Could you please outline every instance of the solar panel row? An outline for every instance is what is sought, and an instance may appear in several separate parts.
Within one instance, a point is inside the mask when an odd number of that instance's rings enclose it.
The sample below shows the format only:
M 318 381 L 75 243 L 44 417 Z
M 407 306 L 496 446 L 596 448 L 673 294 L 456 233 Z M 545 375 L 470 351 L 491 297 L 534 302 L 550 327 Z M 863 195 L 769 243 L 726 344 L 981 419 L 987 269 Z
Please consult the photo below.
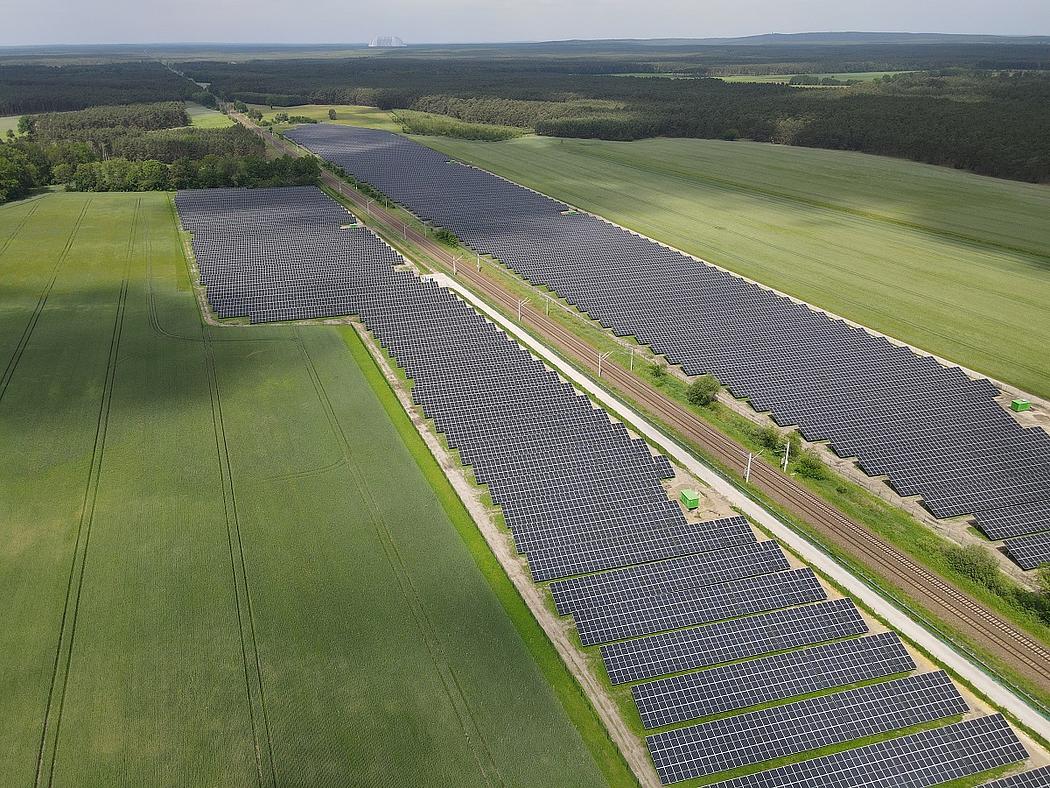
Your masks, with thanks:
M 396 134 L 320 123 L 288 132 L 291 138 L 387 194 L 420 217 L 452 231 L 481 254 L 491 254 L 534 284 L 546 286 L 621 336 L 635 336 L 690 374 L 713 373 L 737 397 L 747 397 L 758 411 L 768 411 L 780 425 L 796 425 L 808 440 L 826 440 L 841 457 L 856 457 L 866 473 L 885 476 L 902 495 L 922 495 L 924 505 L 937 517 L 972 515 L 990 538 L 1002 539 L 1050 529 L 1050 435 L 1038 428 L 1023 428 L 994 400 L 999 392 L 989 380 L 973 380 L 957 368 L 942 364 L 586 214 L 563 215 L 566 205 L 473 167 L 448 161 L 443 155 Z
M 670 589 L 707 586 L 767 573 L 787 570 L 789 565 L 779 545 L 772 540 L 721 550 L 559 581 L 552 583 L 550 589 L 559 614 L 565 615 L 583 607 L 594 607 L 635 596 L 654 595 Z
M 843 641 L 731 664 L 633 686 L 632 693 L 645 728 L 655 728 L 699 718 L 910 671 L 916 666 L 896 634 L 887 632 L 868 637 Z

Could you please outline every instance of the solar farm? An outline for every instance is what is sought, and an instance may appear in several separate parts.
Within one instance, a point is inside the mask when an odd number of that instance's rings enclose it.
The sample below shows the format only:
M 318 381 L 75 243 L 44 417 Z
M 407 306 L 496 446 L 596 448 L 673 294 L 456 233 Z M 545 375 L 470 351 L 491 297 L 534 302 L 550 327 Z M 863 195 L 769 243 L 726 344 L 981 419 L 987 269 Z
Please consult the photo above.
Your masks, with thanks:
M 663 486 L 677 473 L 673 466 L 450 291 L 417 274 L 405 260 L 319 190 L 293 189 L 180 191 L 175 201 L 183 227 L 189 231 L 207 300 L 217 316 L 259 323 L 354 316 L 408 378 L 411 400 L 501 510 L 508 533 L 535 583 L 546 583 L 557 614 L 571 617 L 581 647 L 597 656 L 611 686 L 628 685 L 660 782 L 726 786 L 931 786 L 961 779 L 974 786 L 982 774 L 1025 761 L 1030 754 L 1004 717 L 973 706 L 945 673 L 912 652 L 895 633 L 874 622 L 741 516 L 691 520 Z M 506 183 L 442 159 L 440 166 L 486 185 L 463 210 L 507 208 L 501 223 L 518 225 L 521 265 L 532 234 L 565 218 L 543 198 L 517 187 L 500 203 Z M 392 165 L 420 199 L 444 193 L 446 184 L 417 181 L 412 157 L 392 156 L 387 135 L 356 137 L 357 156 L 376 156 L 378 174 Z M 492 216 L 475 217 L 478 250 L 496 249 Z M 579 224 L 572 218 L 581 251 L 590 247 L 589 234 L 610 227 L 587 217 Z M 623 234 L 633 249 L 652 251 L 634 236 Z M 960 387 L 974 398 L 987 387 Z M 611 254 L 590 257 L 597 270 Z
M 1005 542 L 1004 551 L 1026 570 L 1050 561 L 1050 435 L 1040 428 L 1023 426 L 995 399 L 1001 392 L 987 379 L 974 379 L 963 372 L 673 250 L 488 173 L 457 162 L 401 136 L 383 131 L 320 124 L 293 129 L 287 136 L 404 205 L 421 219 L 451 231 L 479 253 L 494 257 L 533 284 L 546 287 L 619 336 L 632 336 L 691 375 L 714 374 L 731 393 L 784 426 L 796 426 L 806 440 L 826 442 L 840 457 L 853 458 L 866 474 L 883 477 L 901 496 L 917 496 L 935 518 L 970 517 L 989 539 Z

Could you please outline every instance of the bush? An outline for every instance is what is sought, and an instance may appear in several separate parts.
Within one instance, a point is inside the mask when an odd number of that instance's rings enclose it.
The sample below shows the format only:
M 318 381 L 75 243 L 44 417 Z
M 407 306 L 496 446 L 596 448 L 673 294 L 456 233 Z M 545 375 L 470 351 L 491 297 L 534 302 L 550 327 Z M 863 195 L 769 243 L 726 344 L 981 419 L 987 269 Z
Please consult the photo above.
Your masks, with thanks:
M 1039 569 L 1036 574 L 1037 581 L 1043 594 L 1050 600 L 1050 566 Z
M 775 453 L 782 451 L 785 444 L 785 437 L 779 430 L 772 426 L 766 425 L 756 429 L 754 433 L 755 438 L 761 446 Z
M 956 546 L 952 545 L 944 549 L 944 556 L 950 568 L 955 572 L 997 593 L 1003 593 L 1003 586 L 1001 574 L 997 561 L 986 548 L 979 545 Z
M 400 124 L 404 133 L 434 136 L 443 136 L 484 141 L 502 141 L 521 136 L 526 132 L 520 129 L 511 127 L 468 122 L 443 116 L 405 110 L 393 114 L 393 119 Z
M 337 119 L 337 113 L 335 109 L 331 107 L 328 111 L 328 117 L 331 121 Z
M 706 406 L 716 401 L 721 388 L 720 384 L 714 376 L 707 374 L 699 377 L 690 384 L 687 390 L 687 399 L 689 403 L 698 406 Z
M 434 232 L 434 238 L 440 242 L 450 246 L 454 246 L 458 245 L 459 241 L 458 237 L 451 231 L 445 228 L 437 228 Z
M 795 465 L 795 470 L 800 476 L 815 480 L 824 480 L 829 478 L 829 473 L 827 468 L 823 462 L 813 451 L 799 451 Z
M 650 366 L 650 374 L 655 382 L 660 383 L 666 378 L 667 372 L 667 364 L 663 361 L 654 361 Z

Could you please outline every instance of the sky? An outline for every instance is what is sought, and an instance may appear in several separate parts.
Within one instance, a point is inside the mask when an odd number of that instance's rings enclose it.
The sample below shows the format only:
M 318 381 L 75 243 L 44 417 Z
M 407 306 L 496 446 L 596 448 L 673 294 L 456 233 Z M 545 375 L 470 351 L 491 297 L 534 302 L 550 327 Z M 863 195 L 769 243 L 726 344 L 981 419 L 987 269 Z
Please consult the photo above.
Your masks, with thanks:
M 72 43 L 221 42 L 351 43 L 366 41 L 377 35 L 397 35 L 409 43 L 528 41 L 579 38 L 676 38 L 736 36 L 773 32 L 845 30 L 1050 35 L 1050 0 L 884 0 L 860 3 L 837 0 L 739 0 L 714 2 L 707 0 L 434 0 L 303 0 L 293 3 L 279 0 L 0 0 L 0 45 Z

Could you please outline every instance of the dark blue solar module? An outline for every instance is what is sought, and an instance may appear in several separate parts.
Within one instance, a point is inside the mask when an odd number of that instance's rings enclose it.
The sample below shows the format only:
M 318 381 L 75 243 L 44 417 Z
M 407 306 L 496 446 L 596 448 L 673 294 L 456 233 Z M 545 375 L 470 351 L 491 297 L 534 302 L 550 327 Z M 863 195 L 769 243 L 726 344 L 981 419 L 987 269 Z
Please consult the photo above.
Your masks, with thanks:
M 937 517 L 972 515 L 990 538 L 1001 539 L 1050 530 L 1050 435 L 1038 427 L 1024 428 L 994 400 L 999 390 L 986 379 L 972 380 L 958 368 L 945 365 L 587 214 L 562 215 L 568 206 L 389 132 L 324 124 L 294 128 L 287 136 L 382 191 L 426 221 L 450 230 L 479 253 L 492 255 L 532 283 L 547 287 L 620 336 L 634 336 L 691 374 L 713 373 L 735 396 L 748 398 L 757 410 L 768 411 L 781 426 L 796 425 L 808 440 L 826 440 L 841 457 L 856 457 L 866 473 L 884 476 L 901 495 L 920 495 L 926 508 Z

